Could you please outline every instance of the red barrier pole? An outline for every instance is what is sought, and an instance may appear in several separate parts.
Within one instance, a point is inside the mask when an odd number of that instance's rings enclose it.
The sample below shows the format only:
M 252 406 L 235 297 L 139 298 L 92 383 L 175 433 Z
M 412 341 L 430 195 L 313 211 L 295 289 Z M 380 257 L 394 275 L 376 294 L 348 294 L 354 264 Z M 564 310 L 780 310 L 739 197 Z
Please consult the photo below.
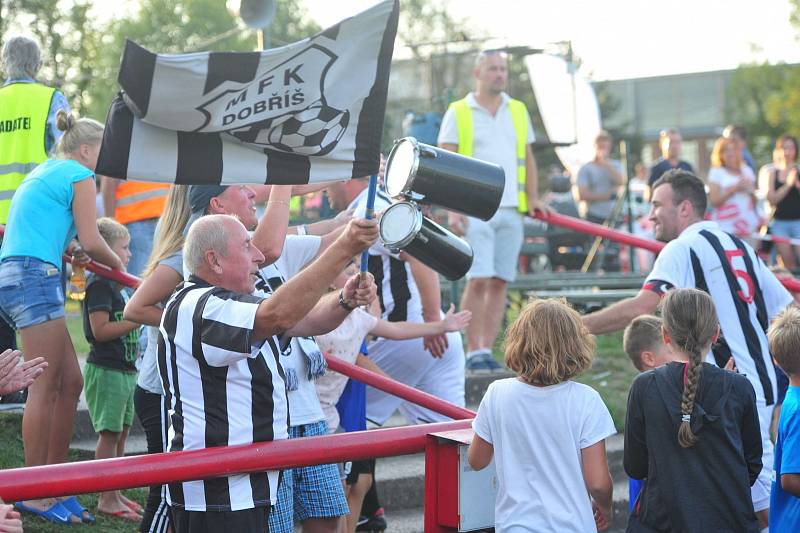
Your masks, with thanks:
M 580 219 L 556 213 L 547 214 L 540 211 L 537 211 L 534 217 L 545 222 L 577 231 L 583 233 L 599 236 L 616 242 L 648 250 L 657 254 L 666 245 L 661 242 L 636 236 L 632 234 Z
M 657 253 L 661 251 L 666 244 L 661 242 L 632 235 L 626 232 L 614 229 L 572 217 L 555 213 L 547 214 L 537 211 L 534 217 L 545 222 L 580 232 L 602 237 L 612 241 L 648 250 Z M 800 292 L 800 280 L 789 278 L 777 278 L 790 292 Z
M 126 286 L 133 288 L 137 288 L 142 280 L 134 275 L 106 266 L 105 264 L 99 263 L 93 260 L 89 260 L 91 261 L 83 266 L 84 268 L 101 276 Z M 66 254 L 63 255 L 64 260 L 71 263 L 72 262 L 72 258 Z
M 0 471 L 0 498 L 6 501 L 17 501 L 86 493 L 90 493 L 231 475 L 237 473 L 248 473 L 346 461 L 418 453 L 424 451 L 427 434 L 469 428 L 471 421 L 458 421 L 347 433 L 323 436 L 190 451 L 165 453 L 5 470 Z
M 474 418 L 477 414 L 470 410 L 448 402 L 437 397 L 371 371 L 346 362 L 340 359 L 326 354 L 326 360 L 330 369 L 362 382 L 375 388 L 383 391 L 456 420 Z
M 134 288 L 138 287 L 142 280 L 137 277 L 122 271 L 114 269 L 90 259 L 88 264 L 82 265 L 85 269 L 129 287 Z M 61 257 L 67 262 L 72 263 L 72 257 L 64 253 Z M 4 236 L 5 226 L 0 225 L 0 237 Z

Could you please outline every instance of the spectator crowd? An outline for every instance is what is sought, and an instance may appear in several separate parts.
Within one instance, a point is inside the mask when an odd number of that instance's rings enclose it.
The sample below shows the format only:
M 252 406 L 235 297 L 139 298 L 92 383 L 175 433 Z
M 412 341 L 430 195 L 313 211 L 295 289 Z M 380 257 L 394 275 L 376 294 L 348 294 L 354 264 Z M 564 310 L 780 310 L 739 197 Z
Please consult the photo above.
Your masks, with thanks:
M 556 208 L 540 198 L 531 122 L 524 104 L 505 93 L 508 74 L 506 54 L 489 50 L 476 56 L 474 91 L 450 105 L 439 135 L 440 147 L 499 164 L 507 178 L 498 213 L 489 221 L 451 214 L 449 226 L 472 245 L 475 255 L 459 310 L 442 308 L 439 274 L 409 254 L 389 250 L 378 238 L 378 222 L 365 219 L 368 178 L 317 185 L 166 185 L 123 181 L 95 175 L 104 127 L 94 119 L 74 117 L 62 93 L 35 80 L 42 60 L 36 41 L 12 36 L 3 45 L 0 122 L 15 125 L 0 131 L 0 221 L 4 226 L 0 266 L 0 397 L 22 401 L 16 393 L 28 391 L 21 429 L 26 467 L 66 463 L 81 393 L 97 435 L 96 459 L 122 457 L 135 417 L 145 430 L 148 453 L 184 451 L 365 430 L 368 421 L 381 426 L 398 410 L 410 424 L 449 420 L 442 415 L 327 370 L 325 356 L 340 358 L 463 407 L 466 371 L 495 371 L 502 367 L 491 355 L 505 318 L 507 285 L 515 279 L 527 215 Z M 504 363 L 517 376 L 492 383 L 479 407 L 467 459 L 475 470 L 494 462 L 498 480 L 495 516 L 497 531 L 591 531 L 608 529 L 613 519 L 613 494 L 604 441 L 617 431 L 598 392 L 572 379 L 592 365 L 596 334 L 625 329 L 624 348 L 641 375 L 632 382 L 625 423 L 624 467 L 630 478 L 629 531 L 797 531 L 800 521 L 800 312 L 763 258 L 796 269 L 800 229 L 800 188 L 797 139 L 787 134 L 776 140 L 772 162 L 756 171 L 742 126 L 729 126 L 715 143 L 705 183 L 681 157 L 681 133 L 665 128 L 659 140 L 662 157 L 649 169 L 639 167 L 636 188 L 646 232 L 667 243 L 637 296 L 583 317 L 560 300 L 532 300 L 505 333 Z M 0 531 L 22 531 L 20 511 L 60 524 L 94 523 L 98 513 L 132 522 L 143 532 L 274 531 L 344 532 L 387 528 L 375 487 L 374 459 L 180 482 L 150 487 L 146 503 L 133 501 L 117 490 L 99 494 L 95 509 L 87 509 L 75 496 L 0 503 Z M 595 157 L 576 172 L 574 186 L 588 221 L 615 227 L 622 223 L 627 172 L 612 155 L 613 138 L 602 130 L 595 138 Z M 70 290 L 80 292 L 83 331 L 91 349 L 82 369 L 65 321 L 66 278 L 91 260 L 142 278 L 136 290 L 94 273 Z M 336 217 L 307 224 L 292 224 L 290 209 L 297 197 L 324 194 Z M 620 269 L 620 248 L 607 244 L 600 269 Z M 394 201 L 379 190 L 374 208 L 385 211 Z M 368 273 L 358 273 L 358 258 L 368 252 Z

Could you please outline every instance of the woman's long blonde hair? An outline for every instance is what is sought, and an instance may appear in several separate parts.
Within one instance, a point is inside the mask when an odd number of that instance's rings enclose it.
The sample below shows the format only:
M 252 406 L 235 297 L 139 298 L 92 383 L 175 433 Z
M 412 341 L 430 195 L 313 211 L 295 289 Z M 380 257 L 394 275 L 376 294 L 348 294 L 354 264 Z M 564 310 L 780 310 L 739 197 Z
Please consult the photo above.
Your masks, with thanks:
M 153 247 L 146 266 L 142 274 L 143 279 L 149 276 L 159 263 L 161 261 L 182 249 L 184 242 L 184 230 L 190 215 L 190 209 L 188 199 L 188 185 L 171 185 L 165 208 L 160 218 L 154 237 Z

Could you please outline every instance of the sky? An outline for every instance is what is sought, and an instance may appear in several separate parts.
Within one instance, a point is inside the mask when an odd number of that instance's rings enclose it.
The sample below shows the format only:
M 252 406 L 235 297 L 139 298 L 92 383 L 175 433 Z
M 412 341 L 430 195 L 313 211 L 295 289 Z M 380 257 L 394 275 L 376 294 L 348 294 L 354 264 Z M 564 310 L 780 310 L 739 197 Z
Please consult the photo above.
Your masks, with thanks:
M 789 24 L 790 0 L 448 0 L 433 0 L 443 2 L 458 17 L 463 17 L 469 26 L 496 38 L 492 45 L 529 46 L 557 50 L 551 43 L 571 40 L 575 54 L 583 61 L 583 73 L 594 80 L 620 79 L 728 69 L 753 61 L 800 63 L 800 29 L 796 30 Z M 375 4 L 375 0 L 304 0 L 310 14 L 323 28 Z M 395 57 L 403 55 L 403 50 L 397 48 Z

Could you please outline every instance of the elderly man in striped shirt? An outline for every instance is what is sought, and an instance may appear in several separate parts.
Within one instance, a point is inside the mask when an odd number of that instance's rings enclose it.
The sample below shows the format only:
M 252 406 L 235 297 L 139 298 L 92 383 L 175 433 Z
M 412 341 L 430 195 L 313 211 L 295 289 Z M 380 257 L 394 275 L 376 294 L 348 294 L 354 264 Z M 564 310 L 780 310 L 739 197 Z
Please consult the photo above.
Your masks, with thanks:
M 369 276 L 363 281 L 353 277 L 341 293 L 323 297 L 328 287 L 354 256 L 376 241 L 378 233 L 375 221 L 353 220 L 333 245 L 304 270 L 266 298 L 252 296 L 258 268 L 265 258 L 252 243 L 246 229 L 236 218 L 226 215 L 210 215 L 198 219 L 189 230 L 184 249 L 184 259 L 190 274 L 189 279 L 176 290 L 164 310 L 159 337 L 158 362 L 172 423 L 169 436 L 169 451 L 199 449 L 287 438 L 288 410 L 284 377 L 276 335 L 285 332 L 294 336 L 313 335 L 315 325 L 306 323 L 305 317 L 321 299 L 332 298 L 331 304 L 349 309 L 370 303 L 375 297 L 374 283 Z M 278 472 L 233 475 L 212 479 L 169 484 L 168 498 L 173 510 L 175 533 L 208 532 L 228 530 L 267 531 L 270 505 L 275 502 L 278 479 Z

